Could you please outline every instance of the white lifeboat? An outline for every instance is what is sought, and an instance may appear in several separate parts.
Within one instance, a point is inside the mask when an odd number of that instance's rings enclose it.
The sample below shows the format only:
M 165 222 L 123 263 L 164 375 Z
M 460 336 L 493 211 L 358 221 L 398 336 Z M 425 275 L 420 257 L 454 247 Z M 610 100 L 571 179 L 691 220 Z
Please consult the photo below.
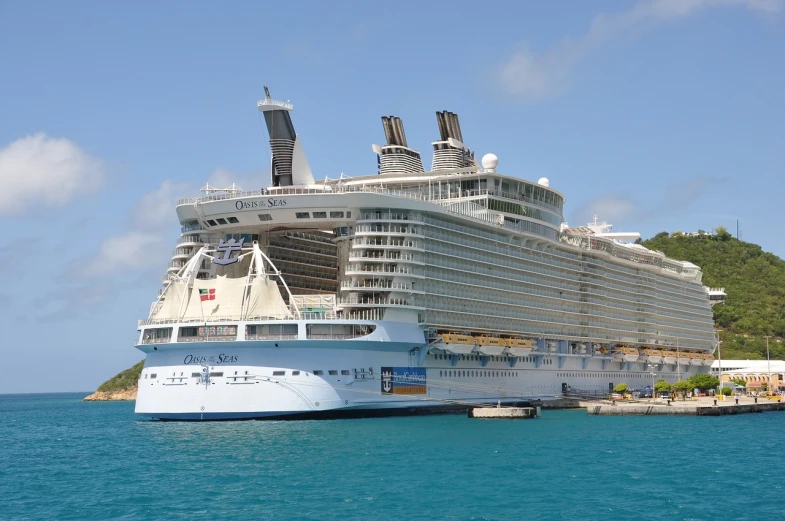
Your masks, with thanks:
M 663 358 L 663 363 L 666 364 L 676 364 L 677 362 L 677 354 L 675 351 L 669 350 L 664 350 L 666 349 L 662 350 Z
M 527 356 L 531 353 L 532 349 L 532 343 L 529 339 L 510 338 L 506 338 L 505 341 L 507 348 L 507 352 L 512 356 L 516 356 L 520 357 Z
M 475 339 L 470 335 L 463 335 L 450 333 L 448 334 L 436 335 L 443 340 L 443 344 L 440 347 L 445 353 L 459 355 L 466 355 L 471 354 L 475 347 Z
M 498 356 L 502 354 L 506 348 L 505 340 L 497 337 L 483 336 L 475 337 L 477 345 L 476 351 L 483 355 L 492 356 Z

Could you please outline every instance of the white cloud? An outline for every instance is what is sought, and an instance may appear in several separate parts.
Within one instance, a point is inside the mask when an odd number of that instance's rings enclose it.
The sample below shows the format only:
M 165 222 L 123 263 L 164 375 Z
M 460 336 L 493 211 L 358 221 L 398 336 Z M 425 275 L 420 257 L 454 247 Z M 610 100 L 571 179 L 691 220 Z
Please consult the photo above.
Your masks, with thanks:
M 166 180 L 156 189 L 146 194 L 136 203 L 131 212 L 135 227 L 144 230 L 155 230 L 168 226 L 173 227 L 177 225 L 177 219 L 174 208 L 177 200 L 186 196 L 192 190 L 188 185 Z
M 45 205 L 52 206 L 61 206 L 80 195 L 95 192 L 103 182 L 104 169 L 101 161 L 87 154 L 71 141 L 64 138 L 52 138 L 43 133 L 39 133 L 16 140 L 0 150 L 0 214 L 20 214 L 35 206 Z
M 686 18 L 707 9 L 723 6 L 741 6 L 758 12 L 770 14 L 779 12 L 784 4 L 779 0 L 640 0 L 630 10 L 619 13 L 601 13 L 595 17 L 585 35 L 575 40 L 566 39 L 540 54 L 533 53 L 526 45 L 522 45 L 506 60 L 496 67 L 495 73 L 500 91 L 513 100 L 531 103 L 560 94 L 569 86 L 570 74 L 577 63 L 586 55 L 609 40 L 627 33 L 640 33 L 658 25 Z
M 223 167 L 217 167 L 210 175 L 207 182 L 211 187 L 220 188 L 229 188 L 233 183 L 239 188 L 246 191 L 258 190 L 270 184 L 270 172 L 258 171 L 252 172 L 246 175 L 241 175 Z
M 574 211 L 573 215 L 581 221 L 579 222 L 573 222 L 570 226 L 580 226 L 587 222 L 590 222 L 596 214 L 599 220 L 617 224 L 627 220 L 634 216 L 638 220 L 642 213 L 639 205 L 630 198 L 623 195 L 604 195 L 589 201 Z
M 147 232 L 135 230 L 131 230 L 120 234 L 112 236 L 104 240 L 94 258 L 82 269 L 85 276 L 100 276 L 112 273 L 121 273 L 131 270 L 158 267 L 164 268 L 163 263 L 166 259 L 169 248 L 165 243 L 165 234 L 157 232 Z

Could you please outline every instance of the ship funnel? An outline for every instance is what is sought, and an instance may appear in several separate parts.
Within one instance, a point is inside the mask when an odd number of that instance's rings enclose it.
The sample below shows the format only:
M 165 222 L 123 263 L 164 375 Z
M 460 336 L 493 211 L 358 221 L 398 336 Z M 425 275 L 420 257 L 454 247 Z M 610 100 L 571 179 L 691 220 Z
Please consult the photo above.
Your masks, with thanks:
M 434 150 L 432 170 L 434 171 L 438 170 L 457 169 L 475 166 L 480 167 L 474 158 L 474 154 L 463 142 L 463 138 L 457 114 L 447 111 L 436 112 L 437 122 L 441 140 L 433 143 Z
M 294 106 L 288 102 L 278 101 L 271 98 L 269 90 L 265 85 L 265 99 L 257 103 L 258 110 L 263 114 L 270 139 L 270 145 L 272 153 L 272 186 L 309 185 L 314 184 L 314 179 L 303 150 L 302 144 L 294 129 L 290 114 Z
M 382 123 L 387 144 L 385 146 L 373 145 L 372 147 L 378 158 L 379 174 L 396 173 L 412 173 L 424 171 L 420 153 L 408 147 L 403 124 L 400 118 L 393 116 L 382 116 Z

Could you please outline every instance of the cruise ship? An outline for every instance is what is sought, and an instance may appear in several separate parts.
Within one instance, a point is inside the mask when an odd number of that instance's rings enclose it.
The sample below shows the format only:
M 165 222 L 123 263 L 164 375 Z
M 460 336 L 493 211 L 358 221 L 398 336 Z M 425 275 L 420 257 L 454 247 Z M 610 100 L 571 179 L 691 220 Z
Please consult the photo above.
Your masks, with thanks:
M 723 289 L 703 287 L 701 268 L 635 244 L 638 234 L 614 232 L 612 226 L 597 220 L 583 227 L 567 227 L 563 215 L 565 197 L 543 177 L 536 182 L 500 173 L 498 157 L 488 152 L 478 162 L 463 137 L 457 114 L 447 111 L 436 112 L 431 170 L 426 172 L 420 152 L 408 145 L 401 118 L 382 116 L 385 145 L 372 145 L 378 171 L 370 176 L 315 180 L 292 120 L 292 104 L 272 99 L 265 86 L 266 97 L 257 104 L 269 133 L 272 177 L 269 188 L 255 191 L 205 186 L 201 197 L 180 200 L 175 207 L 182 231 L 157 299 L 138 327 L 137 348 L 146 354 L 136 402 L 136 414 L 163 420 L 291 419 L 437 413 L 485 403 L 502 404 L 553 400 L 571 392 L 609 393 L 618 382 L 641 389 L 661 378 L 672 382 L 709 369 L 717 342 L 710 305 L 724 299 Z

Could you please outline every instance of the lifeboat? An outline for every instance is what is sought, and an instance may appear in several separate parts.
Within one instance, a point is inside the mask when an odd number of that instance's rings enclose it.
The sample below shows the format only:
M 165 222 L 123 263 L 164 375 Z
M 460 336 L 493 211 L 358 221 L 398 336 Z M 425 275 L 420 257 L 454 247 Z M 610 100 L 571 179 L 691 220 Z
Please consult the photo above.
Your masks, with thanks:
M 689 353 L 683 351 L 679 351 L 677 355 L 678 360 L 680 365 L 684 366 L 688 366 L 691 365 L 692 360 Z
M 663 359 L 662 351 L 656 349 L 646 348 L 641 351 L 640 360 L 653 364 L 661 364 Z
M 512 356 L 527 356 L 531 353 L 532 349 L 532 343 L 529 339 L 510 338 L 506 338 L 505 341 L 507 348 L 508 353 Z
M 637 349 L 625 346 L 621 346 L 616 349 L 612 354 L 614 360 L 621 362 L 633 362 L 637 361 L 640 355 L 639 351 Z
M 664 349 L 662 350 L 663 360 L 663 364 L 677 364 L 677 352 L 670 350 Z
M 475 349 L 475 339 L 471 335 L 451 334 L 436 335 L 445 342 L 439 347 L 446 353 L 460 355 L 468 355 Z
M 692 352 L 694 353 L 689 353 L 689 356 L 691 365 L 696 366 L 703 366 L 704 359 L 702 353 Z
M 713 354 L 707 353 L 703 353 L 702 355 L 703 361 L 703 365 L 706 366 L 711 366 L 715 360 Z
M 483 355 L 494 356 L 498 356 L 502 354 L 507 347 L 504 339 L 496 337 L 483 336 L 474 337 L 477 343 L 477 347 L 476 351 Z

